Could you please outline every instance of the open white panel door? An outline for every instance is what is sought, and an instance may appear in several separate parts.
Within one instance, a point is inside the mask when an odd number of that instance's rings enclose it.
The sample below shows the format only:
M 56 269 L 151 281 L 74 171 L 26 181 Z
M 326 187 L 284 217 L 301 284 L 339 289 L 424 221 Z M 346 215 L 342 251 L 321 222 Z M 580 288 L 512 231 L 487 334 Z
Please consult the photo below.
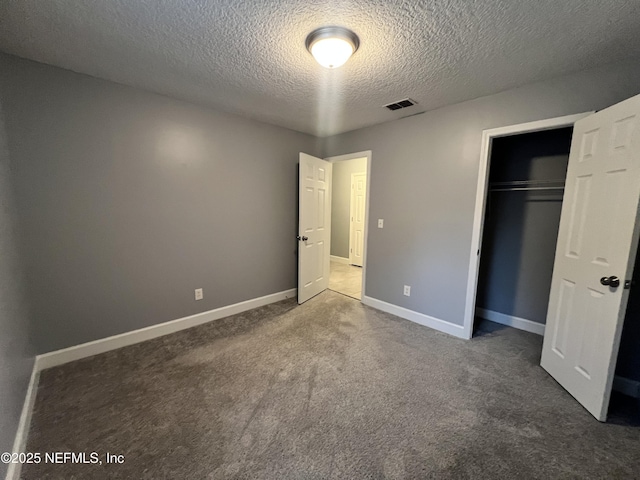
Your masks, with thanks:
M 350 264 L 362 267 L 364 259 L 364 236 L 365 218 L 366 190 L 367 178 L 366 173 L 359 173 L 357 174 L 352 174 L 350 210 L 351 215 L 350 228 L 350 243 L 349 262 Z
M 298 277 L 298 303 L 301 304 L 328 288 L 330 271 L 330 241 L 332 164 L 328 162 L 300 152 L 299 173 L 299 194 Z
M 624 281 L 631 278 L 638 238 L 637 218 L 640 195 L 640 96 L 636 96 L 576 122 L 573 135 L 553 273 L 541 365 L 547 371 L 598 420 L 606 421 L 607 412 L 628 296 Z

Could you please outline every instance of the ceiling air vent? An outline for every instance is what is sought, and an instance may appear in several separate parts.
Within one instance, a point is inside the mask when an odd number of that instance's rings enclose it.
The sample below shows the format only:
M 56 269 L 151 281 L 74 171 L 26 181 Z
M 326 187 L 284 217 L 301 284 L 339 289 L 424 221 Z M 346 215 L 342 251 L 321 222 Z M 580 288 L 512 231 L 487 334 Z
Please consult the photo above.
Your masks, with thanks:
M 414 105 L 418 103 L 408 98 L 400 101 L 391 103 L 384 106 L 388 109 L 393 111 L 396 110 L 409 107 Z

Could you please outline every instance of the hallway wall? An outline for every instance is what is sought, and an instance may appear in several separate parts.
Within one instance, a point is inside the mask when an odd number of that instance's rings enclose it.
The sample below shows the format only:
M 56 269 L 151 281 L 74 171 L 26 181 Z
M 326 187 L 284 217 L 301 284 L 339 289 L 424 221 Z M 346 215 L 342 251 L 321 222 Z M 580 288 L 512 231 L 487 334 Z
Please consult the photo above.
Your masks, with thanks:
M 345 258 L 349 258 L 350 213 L 351 187 L 351 175 L 354 173 L 366 173 L 367 167 L 367 158 L 357 159 L 333 162 L 332 195 L 331 245 L 331 255 Z

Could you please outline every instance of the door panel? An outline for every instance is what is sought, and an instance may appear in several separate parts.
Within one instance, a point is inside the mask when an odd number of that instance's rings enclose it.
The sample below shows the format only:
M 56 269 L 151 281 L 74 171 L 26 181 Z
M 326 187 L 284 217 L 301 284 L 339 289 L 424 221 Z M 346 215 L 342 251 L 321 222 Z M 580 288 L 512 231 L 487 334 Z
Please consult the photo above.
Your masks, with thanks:
M 329 281 L 330 243 L 330 226 L 332 165 L 328 162 L 300 152 L 299 183 L 299 208 L 298 291 L 298 303 L 302 303 L 326 289 Z
M 640 98 L 639 95 L 576 122 L 573 136 L 555 260 L 541 365 L 590 412 L 599 420 L 605 421 L 628 294 L 623 281 L 631 278 L 638 238 L 637 216 L 640 194 Z M 619 277 L 620 286 L 614 287 L 601 283 L 612 276 Z
M 349 258 L 350 264 L 363 267 L 364 258 L 364 238 L 365 218 L 366 196 L 366 188 L 367 178 L 366 174 L 352 174 L 351 196 L 350 209 L 351 218 L 350 227 L 350 249 Z

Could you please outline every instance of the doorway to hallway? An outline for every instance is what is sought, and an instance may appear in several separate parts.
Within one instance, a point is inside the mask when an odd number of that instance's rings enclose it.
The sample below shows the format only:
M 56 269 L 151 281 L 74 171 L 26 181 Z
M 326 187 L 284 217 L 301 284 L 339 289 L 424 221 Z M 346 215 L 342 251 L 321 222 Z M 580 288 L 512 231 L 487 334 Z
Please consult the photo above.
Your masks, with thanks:
M 329 289 L 356 299 L 361 300 L 363 289 L 363 271 L 365 251 L 365 223 L 368 183 L 368 156 L 366 151 L 327 159 L 332 165 L 331 221 L 330 272 Z
M 362 268 L 358 266 L 348 264 L 331 259 L 330 270 L 329 289 L 356 299 L 361 300 L 362 292 Z
M 303 303 L 327 288 L 359 300 L 365 296 L 369 193 L 371 151 L 365 151 L 321 159 L 300 152 L 299 183 L 299 223 L 297 239 L 299 243 L 298 258 L 298 303 Z

